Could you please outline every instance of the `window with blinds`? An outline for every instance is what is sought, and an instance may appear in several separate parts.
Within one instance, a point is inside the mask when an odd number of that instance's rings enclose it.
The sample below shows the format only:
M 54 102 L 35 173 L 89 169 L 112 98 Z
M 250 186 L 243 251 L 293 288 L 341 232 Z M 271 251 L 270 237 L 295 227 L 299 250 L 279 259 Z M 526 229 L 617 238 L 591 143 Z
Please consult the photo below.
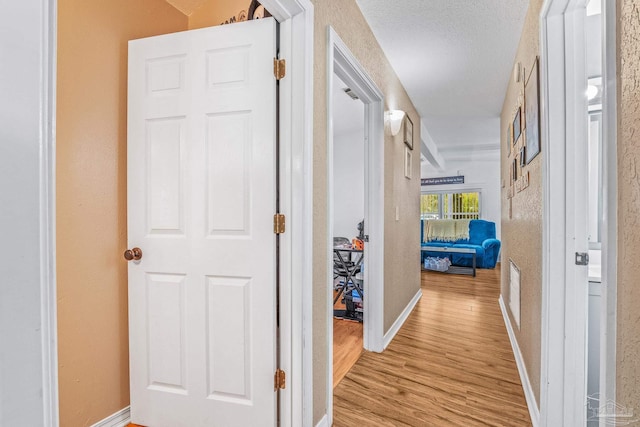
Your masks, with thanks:
M 441 192 L 437 193 L 423 193 L 421 196 L 421 219 L 479 219 L 481 214 L 480 193 L 478 192 L 452 193 Z

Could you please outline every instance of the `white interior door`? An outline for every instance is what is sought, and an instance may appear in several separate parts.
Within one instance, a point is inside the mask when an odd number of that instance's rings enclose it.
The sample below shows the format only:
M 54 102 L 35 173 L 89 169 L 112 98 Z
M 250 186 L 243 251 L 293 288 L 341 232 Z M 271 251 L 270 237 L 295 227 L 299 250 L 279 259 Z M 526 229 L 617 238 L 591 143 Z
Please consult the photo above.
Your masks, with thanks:
M 147 426 L 273 426 L 276 418 L 276 396 L 273 377 L 276 367 L 276 261 L 273 219 L 276 198 L 275 177 L 275 82 L 272 63 L 276 52 L 276 25 L 273 18 L 130 41 L 129 48 L 128 154 L 128 246 L 142 248 L 142 260 L 129 262 L 129 308 L 131 403 L 132 422 Z

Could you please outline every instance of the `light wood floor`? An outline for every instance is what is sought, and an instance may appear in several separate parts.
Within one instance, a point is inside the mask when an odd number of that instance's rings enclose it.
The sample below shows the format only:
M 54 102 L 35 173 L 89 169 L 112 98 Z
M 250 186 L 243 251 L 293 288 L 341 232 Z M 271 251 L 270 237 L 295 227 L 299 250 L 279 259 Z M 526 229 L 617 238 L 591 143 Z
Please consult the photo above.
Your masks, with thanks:
M 334 389 L 340 382 L 360 357 L 363 351 L 363 324 L 359 322 L 339 319 L 334 318 L 333 323 L 334 327 L 333 344 L 333 381 Z
M 381 354 L 365 352 L 351 370 L 334 390 L 334 427 L 389 426 L 531 426 L 529 416 L 513 355 L 498 303 L 500 272 L 496 270 L 479 270 L 476 278 L 423 271 L 422 278 L 423 297 L 386 351 Z
M 353 337 L 362 337 L 362 323 L 334 319 L 334 395 L 334 427 L 393 426 L 447 427 L 452 426 L 504 426 L 508 427 L 531 426 L 525 400 L 514 359 L 498 303 L 500 271 L 496 270 L 478 270 L 477 278 L 429 272 L 422 272 L 423 297 L 384 354 L 361 352 L 362 343 L 354 344 Z M 357 361 L 349 372 L 354 357 Z M 346 334 L 347 340 L 339 339 Z

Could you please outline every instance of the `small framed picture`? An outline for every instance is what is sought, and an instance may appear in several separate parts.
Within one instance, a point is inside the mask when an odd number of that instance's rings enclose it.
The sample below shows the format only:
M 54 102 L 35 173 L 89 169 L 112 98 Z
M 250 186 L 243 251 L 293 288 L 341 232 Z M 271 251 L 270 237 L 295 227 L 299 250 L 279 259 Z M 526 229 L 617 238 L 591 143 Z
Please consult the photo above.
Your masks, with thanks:
M 413 124 L 408 115 L 406 115 L 404 131 L 404 140 L 405 144 L 409 147 L 410 150 L 413 150 Z
M 521 134 L 521 108 L 520 105 L 517 109 L 515 116 L 513 120 L 513 144 L 515 145 L 517 142 Z
M 525 133 L 527 148 L 526 164 L 528 164 L 540 153 L 540 110 L 539 99 L 540 95 L 539 88 L 539 77 L 538 58 L 536 58 L 529 76 L 526 83 L 525 90 L 525 118 L 526 126 Z
M 405 159 L 404 170 L 405 176 L 408 180 L 412 178 L 412 151 L 408 148 L 410 147 L 405 147 Z

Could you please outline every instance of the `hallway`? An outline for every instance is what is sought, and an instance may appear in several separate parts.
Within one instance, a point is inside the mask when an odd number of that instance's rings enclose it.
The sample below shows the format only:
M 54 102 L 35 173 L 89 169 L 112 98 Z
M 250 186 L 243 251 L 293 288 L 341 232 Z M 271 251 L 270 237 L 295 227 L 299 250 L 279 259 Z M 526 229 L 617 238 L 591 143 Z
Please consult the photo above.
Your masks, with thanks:
M 342 427 L 370 425 L 387 426 L 531 426 L 529 415 L 514 358 L 498 302 L 500 287 L 500 268 L 493 270 L 478 270 L 477 277 L 421 272 L 423 297 L 385 352 L 381 354 L 365 352 L 353 368 L 334 390 L 334 426 Z

